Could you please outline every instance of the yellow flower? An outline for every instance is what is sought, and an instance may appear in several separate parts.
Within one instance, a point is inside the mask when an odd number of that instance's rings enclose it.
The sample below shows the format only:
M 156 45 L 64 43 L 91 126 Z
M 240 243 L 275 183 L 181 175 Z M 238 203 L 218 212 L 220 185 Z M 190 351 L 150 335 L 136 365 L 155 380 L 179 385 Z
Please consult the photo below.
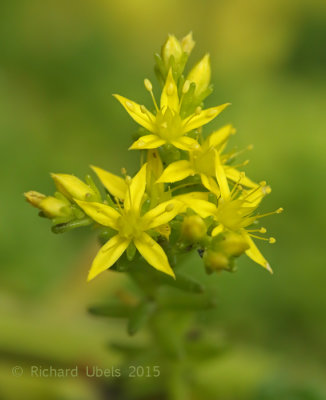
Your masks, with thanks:
M 135 177 L 127 179 L 126 186 L 127 189 L 124 195 L 124 204 L 123 209 L 118 202 L 119 210 L 101 203 L 80 201 L 76 200 L 77 204 L 82 208 L 87 215 L 100 224 L 111 228 L 118 232 L 99 251 L 93 262 L 88 278 L 89 281 L 113 265 L 132 242 L 147 262 L 155 268 L 175 278 L 175 276 L 163 248 L 146 232 L 158 228 L 172 220 L 179 213 L 179 202 L 172 200 L 164 202 L 142 215 L 141 211 L 143 202 L 146 184 L 146 165 L 145 163 Z
M 203 110 L 197 108 L 196 112 L 187 117 L 182 119 L 180 115 L 180 108 L 182 99 L 179 99 L 177 86 L 172 74 L 172 69 L 170 69 L 161 95 L 160 106 L 159 110 L 153 94 L 151 83 L 146 78 L 145 83 L 146 89 L 150 92 L 156 109 L 156 115 L 150 112 L 147 108 L 119 95 L 114 95 L 133 119 L 152 134 L 141 136 L 129 149 L 154 149 L 168 143 L 182 150 L 193 150 L 200 147 L 196 140 L 185 135 L 189 132 L 208 123 L 224 110 L 229 104 L 229 103 Z
M 198 174 L 200 175 L 203 186 L 216 195 L 219 196 L 220 191 L 215 178 L 219 169 L 219 164 L 222 162 L 226 177 L 233 182 L 238 182 L 247 187 L 255 188 L 257 184 L 253 182 L 243 174 L 242 174 L 235 168 L 225 164 L 228 160 L 229 156 L 219 156 L 225 147 L 228 139 L 230 135 L 235 133 L 235 129 L 231 125 L 227 125 L 211 134 L 198 149 L 189 152 L 189 160 L 181 160 L 170 164 L 165 170 L 157 182 L 168 182 L 170 183 L 179 181 L 191 176 Z
M 204 200 L 193 200 L 191 206 L 201 217 L 205 218 L 212 215 L 218 224 L 212 231 L 212 237 L 224 232 L 234 232 L 240 234 L 249 247 L 246 251 L 248 257 L 271 272 L 273 272 L 269 264 L 257 247 L 252 239 L 253 238 L 269 241 L 271 243 L 275 243 L 275 238 L 266 238 L 258 236 L 254 233 L 266 233 L 266 228 L 252 229 L 246 229 L 251 225 L 256 222 L 261 218 L 276 213 L 280 213 L 284 210 L 281 208 L 273 212 L 259 215 L 254 214 L 264 196 L 270 192 L 270 188 L 263 182 L 252 189 L 248 190 L 243 190 L 239 184 L 235 184 L 231 192 L 221 163 L 218 169 L 218 181 L 221 193 L 219 201 L 217 206 Z

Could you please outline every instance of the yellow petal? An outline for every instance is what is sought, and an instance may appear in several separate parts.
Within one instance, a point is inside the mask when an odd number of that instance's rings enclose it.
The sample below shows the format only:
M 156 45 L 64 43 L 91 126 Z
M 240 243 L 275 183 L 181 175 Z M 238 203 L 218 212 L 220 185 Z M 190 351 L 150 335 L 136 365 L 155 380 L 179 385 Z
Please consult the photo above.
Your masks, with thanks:
M 203 218 L 209 217 L 210 216 L 215 215 L 215 214 L 217 210 L 216 206 L 214 204 L 204 200 L 198 199 L 192 198 L 194 197 L 183 195 L 185 196 L 178 196 L 178 200 L 182 201 L 184 204 L 184 211 L 188 208 L 190 208 Z
M 219 197 L 220 193 L 220 191 L 216 181 L 212 177 L 202 174 L 201 175 L 201 179 L 203 186 L 218 197 Z
M 212 232 L 212 236 L 215 236 L 219 234 L 223 231 L 224 227 L 223 229 L 223 225 L 219 224 L 221 225 L 216 226 L 213 230 Z
M 169 264 L 168 258 L 163 250 L 160 245 L 156 242 L 147 234 L 144 231 L 139 238 L 133 240 L 136 247 L 140 253 L 148 263 L 156 269 L 165 273 L 175 278 L 175 274 Z
M 146 186 L 146 173 L 147 163 L 145 163 L 140 170 L 131 181 L 131 182 L 127 191 L 128 192 L 126 196 L 125 201 L 124 207 L 127 211 L 129 209 L 138 210 L 140 209 Z
M 241 175 L 241 172 L 236 169 L 232 167 L 224 166 L 225 172 L 226 175 L 228 179 L 234 182 L 239 182 L 239 184 L 250 188 L 255 188 L 258 186 L 257 183 L 254 182 L 245 175 Z
M 120 177 L 109 172 L 101 168 L 95 166 L 91 166 L 91 167 L 98 177 L 104 186 L 113 196 L 123 200 L 125 198 L 125 194 L 127 189 L 127 186 L 125 180 Z
M 267 269 L 269 272 L 273 273 L 273 272 L 268 262 L 263 256 L 247 232 L 243 230 L 242 235 L 250 247 L 247 251 L 246 249 L 246 255 L 250 258 L 255 262 Z
M 107 205 L 101 203 L 93 202 L 87 202 L 83 201 L 75 200 L 78 205 L 82 208 L 87 215 L 88 215 L 95 221 L 102 225 L 111 227 L 112 228 L 118 230 L 117 222 L 120 217 L 119 212 Z
M 220 190 L 222 199 L 227 200 L 230 196 L 230 192 L 228 184 L 223 165 L 221 163 L 220 157 L 218 152 L 215 149 L 215 166 L 216 178 L 219 185 Z
M 192 138 L 186 136 L 182 136 L 177 139 L 173 140 L 171 140 L 171 143 L 176 147 L 182 150 L 188 151 L 192 151 L 198 149 L 200 146 L 196 140 Z
M 193 199 L 197 199 L 204 200 L 208 201 L 208 192 L 192 192 L 184 194 L 183 194 L 172 197 L 177 200 L 183 201 L 183 199 L 188 199 L 188 202 L 192 200 Z
M 183 120 L 182 125 L 183 123 L 183 132 L 186 133 L 192 130 L 202 126 L 208 123 L 220 114 L 226 107 L 230 105 L 230 103 L 225 103 L 225 104 L 215 107 L 210 108 L 202 111 L 198 114 L 193 114 Z
M 182 160 L 170 164 L 164 171 L 163 173 L 157 181 L 158 182 L 176 182 L 184 179 L 194 174 L 195 173 L 190 162 L 186 160 Z
M 129 245 L 130 241 L 131 240 L 123 238 L 119 235 L 116 235 L 109 240 L 99 251 L 94 260 L 88 276 L 88 281 L 93 279 L 102 272 L 106 270 L 112 266 L 119 258 Z
M 92 197 L 96 197 L 96 193 L 85 183 L 76 177 L 72 175 L 66 174 L 51 174 L 57 188 L 60 192 L 70 199 L 75 198 L 81 200 L 92 199 Z
M 129 147 L 129 150 L 132 150 L 137 149 L 135 150 L 144 149 L 154 149 L 159 147 L 166 143 L 167 142 L 159 137 L 159 136 L 152 134 L 148 135 L 145 135 L 141 137 Z
M 216 148 L 222 145 L 227 141 L 230 136 L 231 135 L 235 133 L 235 130 L 231 124 L 230 124 L 223 127 L 209 135 L 209 136 L 206 140 L 208 148 L 212 147 Z
M 182 205 L 179 201 L 175 200 L 170 200 L 160 204 L 146 213 L 143 217 L 144 230 L 151 229 L 167 223 L 173 219 L 179 212 Z
M 135 102 L 117 94 L 112 95 L 119 101 L 128 113 L 135 121 L 146 129 L 152 132 L 154 131 L 154 126 L 153 121 L 155 121 L 155 116 L 151 113 L 148 110 L 146 113 L 142 113 L 141 106 Z
M 172 74 L 172 69 L 171 67 L 167 76 L 165 84 L 161 95 L 160 106 L 161 110 L 165 110 L 168 107 L 173 111 L 176 113 L 179 113 L 179 103 L 178 90 Z

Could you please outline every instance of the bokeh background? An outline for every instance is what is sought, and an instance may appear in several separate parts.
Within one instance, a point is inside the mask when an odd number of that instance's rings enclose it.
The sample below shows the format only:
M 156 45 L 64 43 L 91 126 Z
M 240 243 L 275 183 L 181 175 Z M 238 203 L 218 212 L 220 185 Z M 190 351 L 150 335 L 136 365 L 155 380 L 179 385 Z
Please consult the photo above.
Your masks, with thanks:
M 209 284 L 217 289 L 218 308 L 201 316 L 201 323 L 225 338 L 230 348 L 220 359 L 212 360 L 197 374 L 198 385 L 208 398 L 228 400 L 326 400 L 326 274 L 325 249 L 326 49 L 326 4 L 324 0 L 231 0 L 173 1 L 125 0 L 121 1 L 89 0 L 3 0 L 0 6 L 0 166 L 1 188 L 0 219 L 0 400 L 34 399 L 105 399 L 106 382 L 84 378 L 56 380 L 30 378 L 27 372 L 20 378 L 10 375 L 13 366 L 50 365 L 67 367 L 78 365 L 118 366 L 119 354 L 107 349 L 106 344 L 114 336 L 125 337 L 124 324 L 116 321 L 103 321 L 87 315 L 85 309 L 90 304 L 108 297 L 124 283 L 112 272 L 86 285 L 85 276 L 97 246 L 94 234 L 86 229 L 59 235 L 51 234 L 49 221 L 37 217 L 37 212 L 24 202 L 22 193 L 32 189 L 51 194 L 54 188 L 48 172 L 67 172 L 82 177 L 89 172 L 88 164 L 96 164 L 118 173 L 122 165 L 132 172 L 138 165 L 137 154 L 125 151 L 137 126 L 110 94 L 116 92 L 148 104 L 150 100 L 142 85 L 145 77 L 153 78 L 153 53 L 159 50 L 169 32 L 182 37 L 192 29 L 197 45 L 189 61 L 193 62 L 210 51 L 215 89 L 206 104 L 213 105 L 231 101 L 232 105 L 209 128 L 214 128 L 231 121 L 239 131 L 231 143 L 240 148 L 254 142 L 247 172 L 258 181 L 266 179 L 274 190 L 263 205 L 268 210 L 283 206 L 286 212 L 265 222 L 278 241 L 274 246 L 260 245 L 276 273 L 272 276 L 245 258 L 241 259 L 237 273 L 209 276 Z M 203 269 L 199 260 L 192 268 Z

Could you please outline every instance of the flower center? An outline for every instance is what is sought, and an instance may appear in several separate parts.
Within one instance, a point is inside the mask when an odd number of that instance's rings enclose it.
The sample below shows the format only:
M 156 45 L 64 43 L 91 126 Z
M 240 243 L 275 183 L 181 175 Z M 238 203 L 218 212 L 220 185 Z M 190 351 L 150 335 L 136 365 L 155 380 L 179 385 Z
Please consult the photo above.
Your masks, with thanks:
M 156 117 L 156 122 L 157 134 L 163 139 L 167 141 L 172 141 L 183 135 L 182 128 L 182 121 L 180 115 L 172 112 L 169 106 L 164 112 L 161 110 L 157 112 Z
M 119 232 L 121 236 L 127 238 L 125 239 L 130 239 L 139 237 L 143 232 L 143 228 L 142 219 L 139 215 L 139 214 L 132 210 L 129 211 L 122 214 L 118 221 Z
M 214 152 L 212 151 L 204 151 L 201 150 L 193 152 L 193 162 L 195 169 L 195 170 L 208 176 L 215 176 L 215 161 Z

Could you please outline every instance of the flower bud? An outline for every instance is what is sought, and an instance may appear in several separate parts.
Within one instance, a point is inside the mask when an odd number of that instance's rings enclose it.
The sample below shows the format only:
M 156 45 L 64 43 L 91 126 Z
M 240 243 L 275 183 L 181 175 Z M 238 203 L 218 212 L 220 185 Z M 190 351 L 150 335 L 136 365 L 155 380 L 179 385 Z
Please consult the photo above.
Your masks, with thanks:
M 66 174 L 51 174 L 52 177 L 59 192 L 60 192 L 70 199 L 74 198 L 80 200 L 86 201 L 91 199 L 96 198 L 96 194 L 93 189 L 76 177 L 72 175 Z
M 203 238 L 205 235 L 207 230 L 206 227 L 205 223 L 202 218 L 197 215 L 189 215 L 191 216 L 186 216 L 183 221 L 181 229 L 181 233 L 183 238 L 192 243 L 196 242 Z
M 217 251 L 210 250 L 206 250 L 204 254 L 203 258 L 206 268 L 213 271 L 229 270 L 229 260 L 227 256 L 221 252 Z
M 183 52 L 180 42 L 174 35 L 169 35 L 169 36 L 162 48 L 162 57 L 165 67 L 168 69 L 170 65 L 170 60 L 171 56 L 173 56 L 176 64 L 180 62 Z
M 39 208 L 39 204 L 47 197 L 45 195 L 35 191 L 31 191 L 24 193 L 25 198 L 29 204 L 30 203 L 33 206 L 37 208 Z
M 193 68 L 188 75 L 187 80 L 196 84 L 195 92 L 195 96 L 199 97 L 201 94 L 205 92 L 208 87 L 210 83 L 211 75 L 210 58 L 209 54 L 206 54 Z
M 40 193 L 33 191 L 31 191 L 24 194 L 27 201 L 33 206 L 43 211 L 44 215 L 49 218 L 66 217 L 72 217 L 73 213 L 69 206 L 69 202 L 57 198 L 52 196 L 46 196 Z
M 189 33 L 189 34 L 184 37 L 181 41 L 181 45 L 183 52 L 187 53 L 189 56 L 191 52 L 195 45 L 195 43 L 192 36 L 192 32 Z
M 67 217 L 73 217 L 73 213 L 70 207 L 64 201 L 51 196 L 48 196 L 40 203 L 38 208 L 40 208 L 48 218 Z
M 244 238 L 240 235 L 232 232 L 229 232 L 225 234 L 225 238 L 220 243 L 221 246 L 224 252 L 230 256 L 234 257 L 238 257 L 246 251 L 250 247 L 249 245 Z

